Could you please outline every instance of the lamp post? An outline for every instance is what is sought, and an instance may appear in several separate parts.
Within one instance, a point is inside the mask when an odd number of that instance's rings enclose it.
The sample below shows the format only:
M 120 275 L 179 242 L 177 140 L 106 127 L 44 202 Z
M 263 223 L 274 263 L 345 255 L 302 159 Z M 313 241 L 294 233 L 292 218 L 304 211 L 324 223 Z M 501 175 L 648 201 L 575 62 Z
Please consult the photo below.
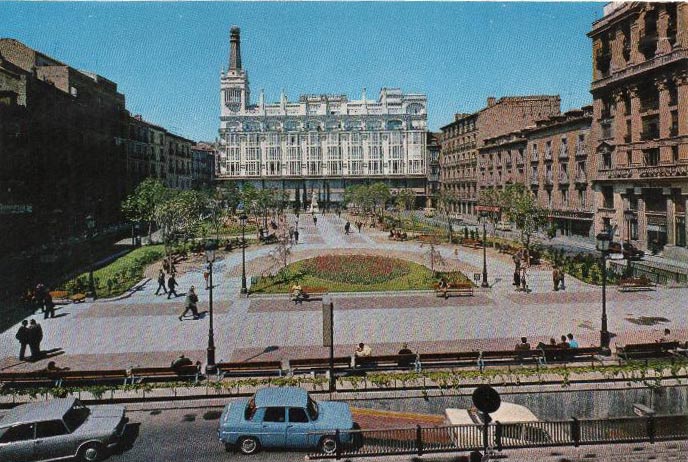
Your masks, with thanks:
M 624 218 L 627 224 L 627 231 L 626 242 L 630 244 L 631 240 L 632 232 L 632 221 L 635 217 L 635 213 L 631 210 L 624 210 Z M 630 251 L 627 257 L 626 277 L 632 277 L 632 269 L 631 256 Z M 622 252 L 624 250 L 622 246 Z
M 215 346 L 214 339 L 213 316 L 213 263 L 215 260 L 217 245 L 215 242 L 211 241 L 206 244 L 205 249 L 205 254 L 209 272 L 209 329 L 208 336 L 207 359 L 206 372 L 211 372 L 215 370 Z
M 483 227 L 483 267 L 482 280 L 481 287 L 486 288 L 490 287 L 487 281 L 488 277 L 486 261 L 486 244 L 487 246 L 486 237 L 486 226 L 487 218 L 489 215 L 487 211 L 480 211 L 480 217 L 482 221 Z
M 89 288 L 91 295 L 94 300 L 96 299 L 96 292 L 94 280 L 93 267 L 94 264 L 93 259 L 93 238 L 95 231 L 95 227 L 96 225 L 94 217 L 92 215 L 88 215 L 85 219 L 88 231 L 89 247 Z
M 242 230 L 242 280 L 241 293 L 246 295 L 247 291 L 247 286 L 245 264 L 245 249 L 246 245 L 245 238 L 245 230 L 247 218 L 246 214 L 242 213 L 240 219 Z
M 608 330 L 606 307 L 606 256 L 608 252 L 611 238 L 608 232 L 598 233 L 596 237 L 597 250 L 601 251 L 602 275 L 602 312 L 600 338 L 600 354 L 608 356 L 612 354 L 609 347 L 610 341 L 610 334 Z

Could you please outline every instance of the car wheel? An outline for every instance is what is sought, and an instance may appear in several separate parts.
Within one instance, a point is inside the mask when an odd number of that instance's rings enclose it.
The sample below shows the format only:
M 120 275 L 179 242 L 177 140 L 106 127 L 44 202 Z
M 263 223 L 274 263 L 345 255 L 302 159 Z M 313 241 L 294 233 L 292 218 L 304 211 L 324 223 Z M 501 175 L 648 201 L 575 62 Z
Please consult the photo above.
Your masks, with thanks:
M 103 458 L 104 454 L 104 448 L 101 444 L 95 443 L 89 443 L 80 448 L 79 455 L 81 461 L 86 462 L 94 462 L 99 461 Z
M 323 437 L 320 441 L 319 447 L 321 452 L 327 455 L 331 455 L 336 453 L 337 447 L 337 442 L 334 436 L 327 435 Z
M 260 450 L 260 445 L 258 441 L 255 437 L 243 437 L 239 440 L 238 447 L 241 453 L 247 455 L 254 454 Z

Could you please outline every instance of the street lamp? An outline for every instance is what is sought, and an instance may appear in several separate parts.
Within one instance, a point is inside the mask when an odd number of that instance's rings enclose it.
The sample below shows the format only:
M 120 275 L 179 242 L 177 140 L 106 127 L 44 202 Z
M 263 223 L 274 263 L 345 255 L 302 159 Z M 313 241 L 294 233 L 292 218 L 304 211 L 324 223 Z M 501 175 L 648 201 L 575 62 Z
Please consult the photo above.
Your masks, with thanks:
M 245 230 L 247 219 L 246 213 L 242 213 L 240 217 L 239 216 L 242 229 L 242 279 L 241 294 L 247 294 L 247 286 L 245 264 L 245 249 L 246 245 L 245 238 Z
M 596 235 L 596 248 L 601 252 L 602 272 L 602 312 L 600 338 L 600 354 L 607 356 L 612 355 L 609 347 L 610 341 L 610 334 L 608 330 L 606 307 L 606 281 L 607 277 L 606 272 L 606 258 L 609 248 L 610 241 L 611 239 L 609 233 L 603 232 Z
M 624 211 L 624 218 L 627 224 L 627 231 L 626 241 L 629 245 L 631 241 L 632 231 L 632 221 L 635 217 L 635 212 L 629 209 Z M 632 277 L 632 270 L 631 255 L 629 251 L 627 258 L 626 277 Z M 622 252 L 624 250 L 622 246 Z
M 89 288 L 91 295 L 94 300 L 96 299 L 96 291 L 94 281 L 94 277 L 93 270 L 94 272 L 93 251 L 93 238 L 95 231 L 95 227 L 96 225 L 94 217 L 92 215 L 88 215 L 85 219 L 88 231 L 89 245 L 89 257 L 90 261 L 89 278 Z
M 208 336 L 207 359 L 206 372 L 214 371 L 215 367 L 215 348 L 213 322 L 213 262 L 215 261 L 217 245 L 213 240 L 205 245 L 205 254 L 209 272 L 209 329 Z
M 480 211 L 480 217 L 482 221 L 483 225 L 483 267 L 482 280 L 481 287 L 485 288 L 489 288 L 488 279 L 487 269 L 486 262 L 486 248 L 487 244 L 486 237 L 486 224 L 489 213 L 486 211 Z

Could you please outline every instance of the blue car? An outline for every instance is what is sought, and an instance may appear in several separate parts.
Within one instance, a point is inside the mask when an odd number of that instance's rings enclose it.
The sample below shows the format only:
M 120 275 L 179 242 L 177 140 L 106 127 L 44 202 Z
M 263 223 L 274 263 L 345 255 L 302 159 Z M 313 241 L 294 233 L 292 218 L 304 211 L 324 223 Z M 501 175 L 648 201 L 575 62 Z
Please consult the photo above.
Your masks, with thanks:
M 225 407 L 220 420 L 218 432 L 219 439 L 228 451 L 237 449 L 244 454 L 254 454 L 262 448 L 317 449 L 324 453 L 333 454 L 337 449 L 336 430 L 340 430 L 339 442 L 343 444 L 352 442 L 353 434 L 349 431 L 356 428 L 348 404 L 341 402 L 316 402 L 308 394 L 306 390 L 296 387 L 262 388 L 249 399 L 234 401 Z

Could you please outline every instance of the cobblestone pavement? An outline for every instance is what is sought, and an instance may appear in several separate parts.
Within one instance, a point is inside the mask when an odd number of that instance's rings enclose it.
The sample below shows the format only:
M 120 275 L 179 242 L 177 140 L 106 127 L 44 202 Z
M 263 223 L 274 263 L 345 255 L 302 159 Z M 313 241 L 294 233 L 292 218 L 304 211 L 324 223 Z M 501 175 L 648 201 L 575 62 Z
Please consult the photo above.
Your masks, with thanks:
M 511 284 L 513 265 L 509 256 L 487 249 L 490 289 L 477 289 L 474 297 L 451 297 L 447 301 L 429 292 L 362 294 L 333 294 L 336 353 L 349 356 L 358 342 L 370 343 L 375 354 L 395 353 L 404 341 L 417 351 L 512 348 L 521 335 L 528 336 L 532 344 L 571 332 L 578 337 L 582 346 L 598 343 L 601 311 L 601 289 L 567 277 L 567 291 L 553 292 L 551 288 L 551 269 L 545 265 L 531 268 L 529 279 L 530 293 L 516 292 Z M 179 297 L 170 299 L 163 295 L 154 295 L 157 285 L 154 278 L 129 297 L 115 301 L 98 300 L 93 303 L 60 305 L 55 319 L 42 320 L 42 315 L 35 316 L 44 330 L 43 350 L 53 350 L 58 365 L 84 369 L 165 365 L 182 352 L 195 359 L 204 361 L 208 335 L 208 312 L 198 320 L 177 320 L 184 303 L 183 295 L 191 284 L 198 288 L 200 311 L 207 312 L 209 295 L 202 277 L 202 258 L 193 258 L 181 266 Z M 321 301 L 313 301 L 294 306 L 286 296 L 240 297 L 241 250 L 221 254 L 214 266 L 214 328 L 217 360 L 280 359 L 327 354 L 322 345 Z M 612 286 L 607 291 L 609 330 L 617 335 L 612 342 L 652 341 L 658 338 L 665 326 L 684 341 L 688 336 L 688 317 L 684 302 L 688 289 L 659 288 L 650 292 L 620 293 Z M 309 216 L 300 216 L 300 241 L 292 250 L 292 261 L 327 253 L 361 253 L 385 255 L 425 263 L 428 248 L 415 241 L 396 242 L 387 240 L 386 233 L 366 228 L 359 234 L 350 217 L 353 232 L 347 236 L 343 232 L 346 216 L 319 216 L 316 227 Z M 446 245 L 438 247 L 448 268 L 459 269 L 469 276 L 482 271 L 482 251 Z M 16 360 L 19 346 L 14 337 L 18 325 L 0 334 L 0 369 L 26 370 L 46 367 L 47 358 L 33 364 Z M 247 276 L 264 273 L 273 264 L 269 254 L 275 246 L 260 246 L 246 248 Z M 287 219 L 292 226 L 296 218 L 292 216 Z

